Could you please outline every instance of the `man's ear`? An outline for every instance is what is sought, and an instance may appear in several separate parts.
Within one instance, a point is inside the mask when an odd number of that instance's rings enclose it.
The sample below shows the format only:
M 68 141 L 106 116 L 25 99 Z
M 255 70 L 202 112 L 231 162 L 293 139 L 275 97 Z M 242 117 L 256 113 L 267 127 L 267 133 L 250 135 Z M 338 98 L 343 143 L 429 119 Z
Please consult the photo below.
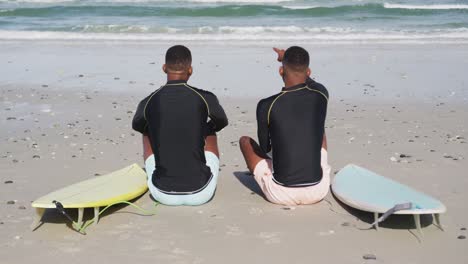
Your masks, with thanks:
M 279 74 L 282 78 L 284 75 L 284 68 L 285 67 L 281 66 L 279 68 Z
M 167 73 L 167 68 L 166 64 L 163 64 L 162 69 L 164 73 Z
M 191 65 L 188 69 L 187 74 L 188 72 L 188 76 L 191 76 L 193 72 L 193 68 Z
M 311 74 L 311 69 L 309 68 L 307 68 L 306 72 L 307 76 L 310 76 Z

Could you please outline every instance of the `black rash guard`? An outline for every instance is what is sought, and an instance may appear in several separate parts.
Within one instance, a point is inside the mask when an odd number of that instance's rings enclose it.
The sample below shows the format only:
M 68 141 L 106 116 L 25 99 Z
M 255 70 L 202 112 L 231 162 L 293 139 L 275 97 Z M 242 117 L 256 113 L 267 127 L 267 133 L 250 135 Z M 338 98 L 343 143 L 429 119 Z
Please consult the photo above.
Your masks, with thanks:
M 282 89 L 280 93 L 264 99 L 259 102 L 257 108 L 258 136 L 260 146 L 263 152 L 267 153 L 272 150 L 273 155 L 274 179 L 276 183 L 289 187 L 311 186 L 320 182 L 322 178 L 321 157 L 321 151 L 328 100 L 328 91 L 324 86 L 308 78 L 305 83 Z
M 192 87 L 184 81 L 170 81 L 165 85 L 155 91 L 139 103 L 132 124 L 133 129 L 147 135 L 150 140 L 156 163 L 156 167 L 152 179 L 154 186 L 163 192 L 181 194 L 197 193 L 208 183 L 212 176 L 210 169 L 206 164 L 204 149 L 206 136 L 211 135 L 227 126 L 228 122 L 226 115 L 217 98 L 213 93 Z

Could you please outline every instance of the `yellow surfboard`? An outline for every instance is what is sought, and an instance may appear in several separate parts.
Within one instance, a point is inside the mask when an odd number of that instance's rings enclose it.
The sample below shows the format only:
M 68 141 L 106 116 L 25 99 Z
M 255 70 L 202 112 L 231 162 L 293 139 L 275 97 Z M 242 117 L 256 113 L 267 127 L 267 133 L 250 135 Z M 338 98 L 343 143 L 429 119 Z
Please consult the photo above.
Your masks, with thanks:
M 108 206 L 119 202 L 128 201 L 137 197 L 143 194 L 147 191 L 147 178 L 146 174 L 140 166 L 134 164 L 111 173 L 80 182 L 74 184 L 55 191 L 43 196 L 32 202 L 32 207 L 36 208 L 36 217 L 31 227 L 34 231 L 41 223 L 42 217 L 46 208 L 57 208 L 57 203 L 64 208 L 78 208 L 78 219 L 75 228 L 80 228 L 83 224 L 83 218 L 84 208 L 94 208 L 94 224 L 97 224 L 99 215 L 99 207 Z

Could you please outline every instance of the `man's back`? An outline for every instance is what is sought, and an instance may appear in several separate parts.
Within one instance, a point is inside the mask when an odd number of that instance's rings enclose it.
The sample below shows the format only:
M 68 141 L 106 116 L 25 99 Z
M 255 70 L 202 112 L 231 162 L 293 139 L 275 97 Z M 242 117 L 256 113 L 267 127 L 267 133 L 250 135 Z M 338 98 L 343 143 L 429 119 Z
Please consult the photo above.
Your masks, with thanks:
M 166 85 L 154 92 L 140 103 L 133 122 L 134 129 L 148 134 L 155 157 L 156 167 L 152 179 L 153 184 L 162 191 L 174 193 L 194 193 L 203 188 L 209 181 L 212 175 L 209 168 L 206 164 L 204 149 L 206 136 L 226 126 L 227 118 L 217 99 L 212 93 L 192 87 L 181 81 L 169 81 Z M 212 120 L 207 123 L 208 117 Z
M 328 93 L 326 89 L 320 84 L 308 79 L 307 84 L 300 84 L 292 87 L 284 88 L 282 92 L 260 101 L 257 108 L 258 131 L 259 143 L 262 151 L 269 152 L 272 148 L 273 154 L 274 179 L 278 184 L 288 186 L 308 186 L 316 184 L 321 181 L 322 177 L 321 158 L 321 151 L 324 132 L 324 125 L 327 111 Z
M 258 144 L 251 138 L 243 135 L 239 140 L 240 148 L 249 170 L 260 187 L 267 200 L 275 204 L 290 205 L 312 204 L 321 201 L 328 192 L 330 184 L 330 168 L 328 164 L 327 145 L 324 127 L 328 101 L 328 92 L 324 86 L 310 79 L 311 71 L 309 67 L 310 58 L 308 52 L 301 47 L 293 46 L 285 50 L 274 48 L 282 65 L 278 72 L 282 78 L 285 86 L 280 93 L 260 101 L 257 106 Z M 273 160 L 266 154 L 272 150 L 273 154 Z

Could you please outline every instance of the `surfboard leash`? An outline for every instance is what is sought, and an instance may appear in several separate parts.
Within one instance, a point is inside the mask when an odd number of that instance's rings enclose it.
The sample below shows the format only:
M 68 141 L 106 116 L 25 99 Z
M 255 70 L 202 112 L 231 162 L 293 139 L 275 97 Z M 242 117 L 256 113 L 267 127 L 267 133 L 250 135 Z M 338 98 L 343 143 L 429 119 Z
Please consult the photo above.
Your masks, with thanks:
M 59 202 L 55 200 L 53 200 L 52 203 L 55 204 L 56 208 L 54 209 L 56 209 L 69 220 L 72 222 L 74 222 L 72 218 L 67 214 L 62 204 Z

